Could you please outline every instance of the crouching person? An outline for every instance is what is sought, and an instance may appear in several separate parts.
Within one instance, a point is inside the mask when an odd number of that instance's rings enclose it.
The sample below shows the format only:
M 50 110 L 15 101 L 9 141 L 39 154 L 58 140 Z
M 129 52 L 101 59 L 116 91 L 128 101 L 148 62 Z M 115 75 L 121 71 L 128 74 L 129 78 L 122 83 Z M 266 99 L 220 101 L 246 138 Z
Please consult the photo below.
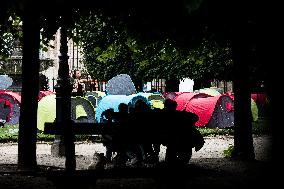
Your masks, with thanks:
M 176 108 L 176 103 L 171 101 L 171 106 L 173 110 L 170 115 L 164 117 L 168 118 L 167 124 L 168 134 L 168 138 L 166 142 L 167 147 L 166 152 L 165 162 L 170 165 L 184 165 L 188 163 L 191 158 L 192 154 L 192 148 L 195 148 L 195 152 L 199 150 L 203 147 L 204 143 L 203 137 L 199 131 L 195 128 L 195 124 L 198 120 L 198 116 L 196 114 L 184 111 L 179 111 L 175 110 Z

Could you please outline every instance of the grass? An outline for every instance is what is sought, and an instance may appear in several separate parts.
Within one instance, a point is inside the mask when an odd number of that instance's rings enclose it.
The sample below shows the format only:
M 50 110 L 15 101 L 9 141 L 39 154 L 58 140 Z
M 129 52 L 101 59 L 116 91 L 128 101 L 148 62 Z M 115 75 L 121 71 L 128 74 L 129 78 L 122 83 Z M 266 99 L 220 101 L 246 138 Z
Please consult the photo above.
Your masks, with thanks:
M 17 125 L 7 125 L 3 128 L 0 128 L 0 143 L 13 142 L 17 142 L 18 140 L 18 134 L 19 126 Z M 254 135 L 258 135 L 269 134 L 270 132 L 270 128 L 269 119 L 266 119 L 262 118 L 255 122 L 252 122 L 252 131 Z M 232 128 L 218 129 L 220 128 L 197 128 L 203 136 L 212 136 L 229 135 L 233 136 L 234 134 L 234 129 Z M 51 135 L 43 134 L 40 130 L 37 134 L 37 141 L 52 142 L 54 141 L 55 135 Z M 96 141 L 100 140 L 96 137 L 88 135 L 76 135 L 74 139 L 78 142 Z

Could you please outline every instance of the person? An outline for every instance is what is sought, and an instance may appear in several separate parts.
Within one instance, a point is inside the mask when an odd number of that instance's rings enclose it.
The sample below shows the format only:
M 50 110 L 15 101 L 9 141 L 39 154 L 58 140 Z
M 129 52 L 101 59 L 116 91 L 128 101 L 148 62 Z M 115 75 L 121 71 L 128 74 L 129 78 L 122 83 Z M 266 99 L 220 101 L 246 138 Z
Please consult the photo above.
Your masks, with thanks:
M 113 145 L 112 141 L 113 139 L 113 135 L 111 134 L 109 134 L 112 128 L 111 128 L 113 124 L 114 109 L 112 108 L 110 108 L 106 110 L 102 113 L 102 123 L 106 123 L 105 130 L 107 134 L 104 134 L 102 135 L 103 139 L 103 144 L 106 148 L 106 159 L 110 162 L 112 159 L 113 149 Z
M 85 92 L 85 85 L 86 79 L 82 79 L 81 77 L 81 73 L 80 70 L 74 70 L 72 76 L 72 78 L 71 82 L 73 86 L 72 92 L 72 96 L 84 96 Z
M 165 101 L 164 114 L 165 112 L 164 118 L 165 117 L 164 121 L 166 129 L 168 134 L 166 142 L 167 149 L 166 150 L 166 155 L 165 160 L 168 164 L 173 165 L 177 163 L 183 164 L 187 164 L 190 159 L 192 155 L 192 149 L 194 146 L 196 151 L 201 149 L 204 143 L 203 138 L 199 131 L 195 128 L 195 124 L 198 120 L 198 116 L 196 114 L 189 112 L 176 110 L 177 106 L 177 102 L 170 99 L 166 99 Z M 170 127 L 175 126 L 174 130 Z

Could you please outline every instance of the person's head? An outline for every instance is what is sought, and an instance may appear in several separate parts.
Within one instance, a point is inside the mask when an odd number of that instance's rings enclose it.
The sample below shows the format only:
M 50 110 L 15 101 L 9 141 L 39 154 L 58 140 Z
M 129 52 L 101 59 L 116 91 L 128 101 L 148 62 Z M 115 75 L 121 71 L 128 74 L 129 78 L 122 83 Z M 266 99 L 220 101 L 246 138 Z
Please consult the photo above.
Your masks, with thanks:
M 134 106 L 135 111 L 138 112 L 144 112 L 148 110 L 149 110 L 149 108 L 145 101 L 138 99 L 140 100 L 137 100 Z
M 106 110 L 105 109 L 104 113 L 103 113 L 106 120 L 111 120 L 113 116 L 114 112 L 114 109 L 112 108 L 110 108 Z
M 164 107 L 169 110 L 176 110 L 177 106 L 177 102 L 171 99 L 166 99 L 164 103 Z
M 72 77 L 75 79 L 79 79 L 81 76 L 81 72 L 78 70 L 74 70 L 73 73 Z
M 128 105 L 124 103 L 120 103 L 118 107 L 119 112 L 128 112 Z

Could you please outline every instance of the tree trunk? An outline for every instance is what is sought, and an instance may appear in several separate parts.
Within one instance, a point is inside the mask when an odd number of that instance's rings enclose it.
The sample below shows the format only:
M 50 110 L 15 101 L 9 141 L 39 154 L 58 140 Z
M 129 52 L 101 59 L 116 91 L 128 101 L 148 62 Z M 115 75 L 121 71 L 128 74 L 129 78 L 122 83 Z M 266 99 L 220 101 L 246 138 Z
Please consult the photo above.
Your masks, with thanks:
M 165 91 L 168 92 L 178 92 L 179 90 L 179 85 L 180 83 L 178 79 L 171 78 L 167 80 L 166 81 L 166 87 Z
M 234 127 L 234 148 L 233 157 L 244 160 L 252 160 L 255 158 L 253 142 L 252 133 L 252 122 L 251 101 L 249 85 L 250 63 L 255 60 L 252 59 L 251 48 L 251 43 L 250 29 L 247 22 L 248 18 L 239 16 L 236 21 L 235 19 L 233 30 L 232 43 L 232 47 L 234 67 L 233 92 L 234 90 L 234 114 L 235 118 Z
M 35 170 L 37 166 L 36 157 L 36 148 L 37 126 L 37 111 L 38 103 L 39 81 L 39 56 L 40 38 L 39 15 L 36 8 L 31 10 L 31 6 L 26 6 L 24 11 L 23 20 L 23 51 L 22 74 L 22 85 L 21 98 L 20 115 L 19 124 L 18 147 L 18 170 Z
M 142 80 L 138 80 L 136 79 L 134 83 L 135 87 L 137 92 L 143 92 L 143 84 Z

